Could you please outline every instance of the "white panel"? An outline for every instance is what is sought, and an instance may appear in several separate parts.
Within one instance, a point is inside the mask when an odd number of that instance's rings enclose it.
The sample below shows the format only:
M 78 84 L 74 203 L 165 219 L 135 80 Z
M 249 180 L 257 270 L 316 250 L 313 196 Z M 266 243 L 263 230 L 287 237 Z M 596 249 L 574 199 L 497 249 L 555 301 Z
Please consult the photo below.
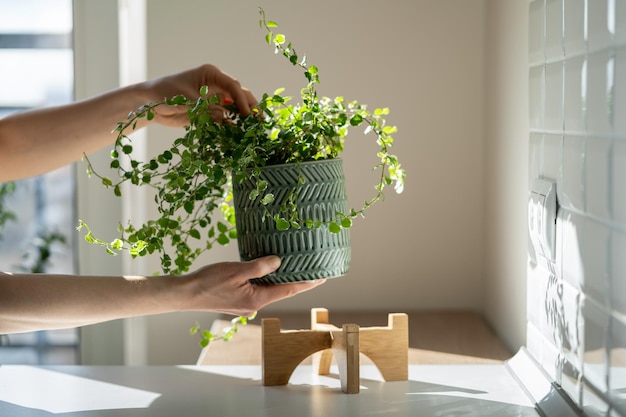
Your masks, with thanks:
M 585 201 L 584 197 L 585 191 L 585 176 L 584 165 L 586 153 L 586 138 L 579 136 L 565 136 L 563 147 L 563 159 L 562 176 L 563 174 L 562 186 L 559 191 L 559 204 L 565 206 L 579 210 L 585 210 Z
M 613 104 L 613 123 L 615 134 L 616 132 L 621 139 L 626 139 L 626 117 L 623 117 L 626 113 L 626 45 L 623 45 L 615 50 L 615 78 L 613 88 L 614 99 Z M 623 2 L 619 4 L 626 4 Z
M 545 102 L 544 117 L 544 127 L 548 130 L 556 130 L 561 131 L 563 127 L 563 61 L 547 64 L 545 70 L 545 93 L 544 98 Z
M 571 56 L 584 53 L 586 47 L 584 35 L 585 0 L 564 0 L 564 49 L 566 54 L 571 57 Z
M 602 223 L 590 219 L 586 219 L 582 253 L 582 265 L 584 269 L 584 276 L 583 289 L 586 299 L 591 300 L 597 304 L 608 307 L 610 291 L 609 282 L 609 267 L 610 236 L 611 232 L 609 227 Z
M 531 129 L 542 129 L 544 126 L 544 99 L 545 67 L 543 64 L 537 66 L 531 67 L 529 71 L 529 125 Z
M 546 0 L 546 21 L 551 23 L 545 27 L 545 46 L 546 54 L 545 56 L 548 61 L 562 58 L 563 54 L 563 28 L 562 24 L 563 2 L 562 0 Z
M 610 132 L 611 128 L 609 114 L 609 100 L 607 88 L 609 84 L 607 77 L 608 68 L 610 61 L 610 56 L 608 50 L 604 50 L 589 55 L 587 63 L 587 71 L 588 75 L 587 82 L 586 122 L 588 131 L 595 133 L 601 133 L 606 134 Z
M 586 62 L 584 57 L 581 56 L 565 60 L 564 67 L 564 101 L 563 105 L 564 119 L 564 127 L 565 131 L 574 132 L 581 132 L 585 130 L 584 109 L 584 94 L 586 93 L 583 89 L 583 72 L 585 69 Z
M 589 214 L 605 219 L 609 217 L 610 209 L 610 200 L 609 179 L 611 163 L 611 149 L 612 141 L 608 139 L 593 137 L 587 140 L 586 148 L 585 169 L 585 180 L 586 208 Z
M 545 51 L 544 44 L 545 46 L 544 25 L 544 1 L 535 1 L 530 3 L 529 10 L 529 24 L 528 28 L 529 40 L 529 61 L 531 65 L 539 62 L 543 62 L 545 57 Z
M 589 50 L 594 51 L 606 48 L 611 44 L 611 37 L 609 32 L 608 17 L 608 11 L 607 4 L 614 0 L 587 0 L 588 4 L 588 36 Z
M 613 157 L 611 166 L 612 168 L 610 181 L 612 185 L 610 198 L 612 202 L 612 206 L 611 209 L 614 221 L 626 227 L 626 141 L 615 141 L 612 148 L 612 153 Z

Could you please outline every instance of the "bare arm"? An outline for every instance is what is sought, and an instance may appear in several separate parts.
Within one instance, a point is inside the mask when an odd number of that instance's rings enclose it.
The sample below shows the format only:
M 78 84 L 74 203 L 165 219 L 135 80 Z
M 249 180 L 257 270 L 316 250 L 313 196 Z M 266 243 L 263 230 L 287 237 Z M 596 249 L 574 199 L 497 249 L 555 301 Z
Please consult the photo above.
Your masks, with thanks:
M 27 111 L 8 116 L 0 120 L 0 182 L 18 179 L 41 174 L 78 160 L 85 154 L 89 154 L 106 146 L 115 140 L 115 135 L 111 133 L 119 121 L 125 120 L 129 112 L 148 102 L 162 101 L 166 98 L 181 94 L 189 98 L 197 98 L 199 89 L 204 85 L 209 86 L 209 95 L 218 94 L 223 103 L 235 102 L 243 115 L 248 114 L 253 106 L 257 104 L 254 96 L 235 79 L 212 65 L 205 65 L 191 70 L 111 91 L 95 97 L 66 105 Z M 153 122 L 171 126 L 185 126 L 185 109 L 173 109 L 169 107 L 157 109 L 156 116 Z
M 177 311 L 206 310 L 242 315 L 248 315 L 270 303 L 313 288 L 320 283 L 302 283 L 268 286 L 253 286 L 247 280 L 265 275 L 278 267 L 279 259 L 274 256 L 249 262 L 217 263 L 183 276 L 143 277 L 116 277 L 14 274 L 0 273 L 0 334 L 81 326 L 116 319 Z M 144 104 L 181 94 L 189 98 L 197 97 L 201 86 L 208 85 L 210 95 L 218 94 L 222 104 L 235 103 L 242 114 L 249 114 L 256 101 L 252 94 L 233 78 L 210 64 L 198 68 L 112 91 L 93 98 L 67 105 L 36 110 L 13 115 L 0 120 L 0 182 L 18 179 L 43 173 L 79 159 L 83 153 L 89 154 L 113 142 L 116 136 L 110 133 L 119 121 L 124 120 L 129 112 Z M 153 122 L 171 126 L 184 126 L 186 121 L 186 108 L 158 107 Z M 223 116 L 223 108 L 216 106 L 214 117 Z
M 273 302 L 316 287 L 324 281 L 268 286 L 260 286 L 249 284 L 248 279 L 265 275 L 278 267 L 280 260 L 276 257 L 267 257 L 248 262 L 231 262 L 214 264 L 182 276 L 138 277 L 120 277 L 12 274 L 0 273 L 0 334 L 75 327 L 116 319 L 178 311 L 213 311 L 246 316 Z

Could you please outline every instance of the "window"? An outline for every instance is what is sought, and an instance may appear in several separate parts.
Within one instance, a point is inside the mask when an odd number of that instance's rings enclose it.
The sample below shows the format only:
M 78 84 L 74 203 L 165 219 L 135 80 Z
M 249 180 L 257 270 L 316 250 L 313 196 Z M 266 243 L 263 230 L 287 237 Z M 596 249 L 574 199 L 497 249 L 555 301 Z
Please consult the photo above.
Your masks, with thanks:
M 71 101 L 73 96 L 72 4 L 72 0 L 0 0 L 0 118 L 16 111 L 37 107 L 62 104 Z M 5 183 L 0 190 L 0 208 L 14 214 L 4 221 L 0 212 L 0 270 L 19 272 L 26 271 L 64 273 L 72 274 L 76 271 L 73 246 L 75 221 L 74 198 L 74 176 L 72 167 L 66 167 L 43 176 L 15 182 L 10 189 Z M 39 364 L 69 364 L 79 362 L 78 331 L 73 329 L 0 336 L 0 364 L 14 363 Z

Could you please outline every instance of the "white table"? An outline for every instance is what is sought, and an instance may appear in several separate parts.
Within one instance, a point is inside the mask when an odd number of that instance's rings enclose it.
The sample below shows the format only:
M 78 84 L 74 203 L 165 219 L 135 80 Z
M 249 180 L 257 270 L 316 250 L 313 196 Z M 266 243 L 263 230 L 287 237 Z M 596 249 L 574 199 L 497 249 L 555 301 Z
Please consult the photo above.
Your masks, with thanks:
M 361 393 L 349 395 L 341 391 L 336 370 L 331 368 L 331 376 L 315 376 L 310 366 L 302 365 L 297 368 L 287 386 L 262 387 L 260 366 L 175 366 L 123 367 L 74 366 L 35 367 L 18 365 L 0 366 L 0 417 L 66 416 L 79 417 L 130 417 L 283 416 L 288 417 L 391 416 L 539 416 L 531 401 L 505 366 L 500 364 L 482 365 L 410 365 L 409 381 L 383 382 L 377 369 L 372 365 L 362 365 L 361 370 Z

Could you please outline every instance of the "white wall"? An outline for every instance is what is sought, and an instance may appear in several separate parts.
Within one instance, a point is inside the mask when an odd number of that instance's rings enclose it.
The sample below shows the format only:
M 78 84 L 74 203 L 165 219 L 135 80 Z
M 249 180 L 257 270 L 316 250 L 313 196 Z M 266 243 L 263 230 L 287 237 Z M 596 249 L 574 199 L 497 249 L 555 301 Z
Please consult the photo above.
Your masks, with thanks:
M 484 311 L 488 320 L 511 351 L 515 351 L 525 343 L 526 313 L 527 206 L 528 182 L 528 5 L 525 1 L 488 0 L 486 4 L 486 38 L 485 85 L 486 99 L 483 114 L 485 129 L 484 217 L 485 233 L 485 281 L 482 286 L 484 293 Z
M 365 221 L 358 221 L 352 229 L 353 259 L 350 275 L 329 282 L 317 290 L 274 305 L 267 310 L 294 311 L 321 305 L 334 310 L 369 310 L 470 309 L 483 313 L 513 351 L 525 342 L 525 292 L 527 161 L 527 3 L 488 0 L 352 1 L 318 1 L 314 6 L 304 1 L 267 1 L 185 0 L 181 1 L 151 0 L 147 4 L 147 76 L 152 78 L 211 61 L 238 78 L 258 96 L 283 85 L 297 95 L 301 76 L 266 47 L 258 24 L 257 6 L 261 5 L 299 51 L 320 67 L 321 93 L 357 99 L 374 107 L 391 107 L 390 123 L 398 125 L 395 150 L 408 172 L 406 192 L 399 196 L 389 193 L 387 201 L 373 208 Z M 197 341 L 187 336 L 187 329 L 198 319 L 207 324 L 211 316 L 181 313 L 148 319 L 149 363 L 193 362 L 198 352 Z M 372 181 L 363 179 L 374 160 L 367 151 L 373 148 L 355 134 L 348 142 L 346 154 L 349 198 L 354 206 L 370 195 Z M 149 129 L 148 153 L 156 153 L 178 133 L 168 128 Z M 213 251 L 204 262 L 237 259 L 235 245 Z M 87 64 L 85 77 L 92 80 L 102 77 L 101 70 Z
M 399 196 L 389 192 L 386 201 L 370 210 L 366 221 L 357 221 L 352 230 L 353 253 L 351 269 L 348 276 L 328 282 L 320 289 L 271 306 L 268 310 L 305 311 L 311 307 L 326 307 L 333 310 L 369 310 L 464 309 L 481 310 L 483 299 L 483 111 L 484 13 L 482 1 L 435 0 L 382 2 L 364 1 L 319 1 L 314 4 L 302 1 L 272 1 L 250 2 L 187 0 L 180 1 L 152 0 L 148 3 L 148 77 L 154 77 L 208 62 L 216 64 L 236 77 L 258 96 L 282 86 L 297 96 L 304 78 L 264 43 L 264 34 L 259 28 L 257 6 L 261 4 L 269 18 L 276 21 L 297 50 L 320 68 L 321 94 L 357 99 L 373 107 L 388 106 L 391 110 L 389 122 L 398 126 L 395 149 L 408 173 L 406 191 Z M 374 146 L 366 142 L 356 132 L 349 139 L 344 157 L 347 171 L 349 200 L 355 207 L 372 194 L 374 181 L 369 170 L 375 162 Z M 171 129 L 157 129 L 150 131 L 150 147 L 156 152 L 173 138 Z M 205 258 L 206 263 L 237 258 L 235 245 L 215 251 Z
M 530 91 L 529 180 L 543 178 L 555 182 L 559 207 L 556 228 L 555 257 L 551 260 L 534 247 L 529 247 L 528 266 L 528 348 L 547 373 L 570 397 L 574 403 L 590 415 L 626 415 L 626 402 L 624 398 L 626 353 L 626 264 L 624 256 L 626 252 L 626 121 L 623 117 L 626 103 L 626 6 L 625 2 L 568 0 L 536 0 L 530 3 L 530 44 L 529 81 Z

